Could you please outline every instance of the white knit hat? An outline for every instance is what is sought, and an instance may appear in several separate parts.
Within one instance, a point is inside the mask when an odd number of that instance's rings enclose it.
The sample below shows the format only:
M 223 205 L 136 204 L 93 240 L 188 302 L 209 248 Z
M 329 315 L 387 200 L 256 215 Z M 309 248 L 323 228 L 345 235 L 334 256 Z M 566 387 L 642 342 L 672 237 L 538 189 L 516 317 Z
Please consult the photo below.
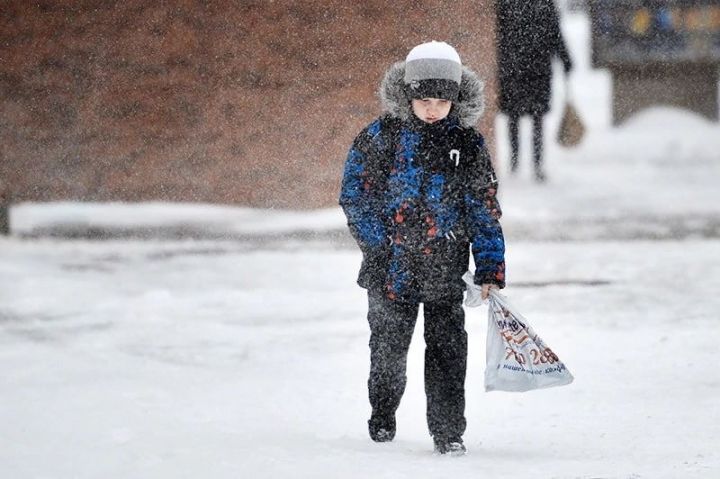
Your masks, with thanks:
M 418 98 L 429 97 L 456 100 L 462 76 L 462 65 L 460 57 L 456 50 L 445 42 L 432 41 L 418 45 L 412 49 L 406 57 L 404 81 L 407 86 L 408 95 L 412 98 Z

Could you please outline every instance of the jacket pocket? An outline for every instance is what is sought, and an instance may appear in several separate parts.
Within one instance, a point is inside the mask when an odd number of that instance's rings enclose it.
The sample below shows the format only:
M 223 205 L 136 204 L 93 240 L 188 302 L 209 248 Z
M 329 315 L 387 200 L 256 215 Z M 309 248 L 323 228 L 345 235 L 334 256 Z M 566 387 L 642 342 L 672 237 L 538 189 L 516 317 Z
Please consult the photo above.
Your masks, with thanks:
M 390 250 L 389 246 L 381 246 L 363 251 L 363 258 L 358 279 L 358 284 L 362 287 L 367 289 L 381 287 L 385 285 L 387 274 Z

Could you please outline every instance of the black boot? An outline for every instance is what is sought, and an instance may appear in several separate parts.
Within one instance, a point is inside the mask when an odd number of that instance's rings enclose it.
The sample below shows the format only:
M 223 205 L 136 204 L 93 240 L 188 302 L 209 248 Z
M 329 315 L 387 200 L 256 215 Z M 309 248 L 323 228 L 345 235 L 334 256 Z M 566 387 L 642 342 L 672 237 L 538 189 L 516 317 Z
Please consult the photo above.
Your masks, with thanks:
M 368 422 L 369 432 L 370 438 L 376 442 L 389 442 L 393 440 L 396 430 L 396 423 L 394 415 L 392 416 L 384 416 L 373 414 Z
M 466 454 L 467 450 L 463 443 L 462 437 L 442 437 L 436 436 L 433 437 L 434 445 L 434 452 L 440 455 L 461 456 Z

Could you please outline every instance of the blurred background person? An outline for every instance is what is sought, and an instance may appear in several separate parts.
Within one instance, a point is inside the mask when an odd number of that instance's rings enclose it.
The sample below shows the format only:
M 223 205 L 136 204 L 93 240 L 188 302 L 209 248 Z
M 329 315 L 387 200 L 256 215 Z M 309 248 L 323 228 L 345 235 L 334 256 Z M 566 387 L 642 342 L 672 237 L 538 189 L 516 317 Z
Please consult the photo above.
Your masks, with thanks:
M 566 74 L 572 70 L 572 63 L 560 30 L 558 12 L 552 0 L 496 0 L 498 82 L 499 110 L 508 116 L 511 153 L 510 169 L 514 174 L 518 167 L 519 142 L 518 133 L 520 116 L 532 115 L 533 123 L 533 154 L 535 179 L 539 182 L 545 181 L 546 177 L 543 167 L 543 117 L 548 112 L 551 94 L 552 59 L 556 56 L 562 61 Z

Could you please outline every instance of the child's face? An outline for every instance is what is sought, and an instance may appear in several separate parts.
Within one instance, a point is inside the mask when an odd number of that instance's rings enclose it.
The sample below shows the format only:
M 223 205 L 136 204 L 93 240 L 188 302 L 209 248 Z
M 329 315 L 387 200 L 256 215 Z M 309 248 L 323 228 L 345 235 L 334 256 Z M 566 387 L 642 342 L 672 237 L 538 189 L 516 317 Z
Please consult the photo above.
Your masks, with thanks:
M 412 99 L 412 105 L 413 113 L 424 122 L 429 123 L 433 123 L 443 119 L 449 114 L 452 106 L 452 102 L 444 99 L 430 98 L 424 98 L 422 99 Z

